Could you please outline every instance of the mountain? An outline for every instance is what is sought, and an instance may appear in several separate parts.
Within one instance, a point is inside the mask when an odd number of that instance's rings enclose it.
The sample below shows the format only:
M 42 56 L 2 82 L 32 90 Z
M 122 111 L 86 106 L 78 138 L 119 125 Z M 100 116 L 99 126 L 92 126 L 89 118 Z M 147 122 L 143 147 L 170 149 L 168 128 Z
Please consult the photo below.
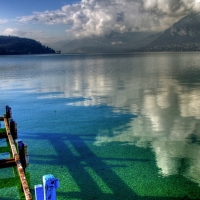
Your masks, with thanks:
M 91 37 L 87 37 L 78 39 L 62 41 L 49 45 L 54 49 L 63 51 L 61 53 L 118 53 L 138 51 L 200 51 L 200 13 L 191 13 L 180 20 L 167 29 L 163 33 L 155 32 L 157 33 L 147 32 L 129 32 L 121 34 L 119 33 L 113 32 L 109 35 L 100 37 L 96 36 Z
M 99 37 L 98 36 L 81 38 L 82 39 L 76 39 L 69 41 L 60 41 L 56 43 L 49 45 L 53 48 L 57 50 L 61 50 L 63 54 L 64 53 L 114 53 L 127 52 L 134 51 L 150 43 L 160 35 L 159 33 L 145 32 L 136 32 L 132 33 L 130 32 L 122 34 L 114 32 L 113 31 L 110 35 Z
M 163 34 L 159 37 L 153 41 L 144 48 L 142 48 L 146 51 L 199 51 L 200 49 L 200 13 L 191 13 L 174 24 L 169 28 L 165 30 Z
M 32 39 L 15 37 L 16 36 L 0 36 L 0 55 L 10 55 L 29 54 L 45 54 L 54 53 L 56 52 L 52 49 L 48 47 L 43 45 L 39 42 L 36 41 Z

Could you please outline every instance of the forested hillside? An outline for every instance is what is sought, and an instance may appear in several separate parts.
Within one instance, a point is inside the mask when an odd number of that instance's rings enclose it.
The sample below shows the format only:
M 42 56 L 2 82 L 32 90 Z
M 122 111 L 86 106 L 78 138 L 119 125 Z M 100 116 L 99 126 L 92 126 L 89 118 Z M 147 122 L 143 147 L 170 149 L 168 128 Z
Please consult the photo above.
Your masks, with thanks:
M 16 36 L 0 36 L 0 55 L 11 55 L 30 54 L 48 54 L 55 53 L 55 51 L 47 46 L 42 45 L 41 43 L 36 41 L 32 39 L 15 37 Z

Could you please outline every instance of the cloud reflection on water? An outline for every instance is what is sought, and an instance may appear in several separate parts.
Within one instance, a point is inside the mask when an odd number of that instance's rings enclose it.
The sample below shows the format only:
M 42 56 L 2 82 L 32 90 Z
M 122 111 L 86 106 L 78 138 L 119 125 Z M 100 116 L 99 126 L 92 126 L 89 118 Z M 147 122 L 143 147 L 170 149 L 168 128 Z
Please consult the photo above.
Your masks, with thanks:
M 141 116 L 133 120 L 129 125 L 129 130 L 111 138 L 104 135 L 102 138 L 99 134 L 97 138 L 98 144 L 101 142 L 109 142 L 114 141 L 129 142 L 141 147 L 145 147 L 150 145 L 155 153 L 158 168 L 160 169 L 160 173 L 165 176 L 180 174 L 200 184 L 200 163 L 199 159 L 200 145 L 200 129 L 199 125 L 200 111 L 200 92 L 198 87 L 190 89 L 185 85 L 180 84 L 178 80 L 164 79 L 160 79 L 159 82 L 163 87 L 151 90 L 143 90 L 142 103 L 137 105 L 141 111 Z M 195 138 L 192 141 L 191 137 Z
M 14 83 L 18 81 L 25 88 L 32 88 L 30 92 L 38 93 L 38 99 L 48 99 L 63 98 L 67 99 L 76 98 L 80 98 L 81 101 L 69 102 L 64 105 L 69 106 L 84 106 L 82 107 L 105 105 L 111 108 L 113 113 L 127 113 L 137 117 L 132 117 L 130 122 L 128 122 L 117 129 L 112 129 L 112 137 L 109 133 L 109 129 L 104 128 L 99 130 L 96 137 L 95 146 L 114 141 L 137 145 L 144 148 L 150 146 L 155 153 L 156 161 L 161 174 L 165 176 L 180 174 L 200 184 L 200 162 L 199 158 L 200 150 L 200 127 L 199 123 L 200 115 L 200 91 L 198 81 L 193 81 L 193 75 L 197 75 L 198 71 L 188 67 L 191 59 L 198 59 L 198 56 L 187 55 L 184 59 L 182 55 L 175 55 L 167 56 L 163 54 L 159 55 L 159 58 L 156 54 L 145 57 L 137 56 L 111 57 L 115 59 L 108 57 L 82 57 L 78 59 L 64 59 L 53 64 L 48 62 L 43 62 L 41 67 L 40 76 L 37 76 L 37 70 L 31 76 L 27 70 L 27 76 L 12 80 L 12 78 L 5 84 L 7 89 L 12 88 Z M 188 78 L 182 83 L 182 76 Z
M 77 67 L 74 79 L 65 79 L 67 88 L 60 91 L 67 91 L 67 98 L 76 94 L 87 98 L 86 100 L 73 103 L 73 106 L 92 106 L 104 104 L 113 108 L 113 112 L 117 112 L 122 113 L 127 112 L 138 116 L 119 130 L 113 130 L 112 137 L 106 133 L 106 129 L 98 133 L 95 144 L 99 145 L 106 142 L 118 141 L 136 145 L 142 147 L 146 147 L 150 145 L 155 153 L 157 164 L 161 174 L 165 176 L 180 174 L 200 184 L 200 161 L 198 161 L 200 146 L 200 131 L 199 127 L 200 111 L 200 92 L 198 85 L 188 86 L 187 81 L 184 85 L 177 77 L 173 78 L 174 70 L 173 68 L 176 63 L 174 59 L 171 60 L 165 57 L 156 61 L 148 60 L 152 67 L 148 68 L 144 67 L 147 61 L 142 61 L 136 58 L 134 62 L 134 68 L 130 67 L 130 63 L 123 62 L 124 67 L 115 66 L 114 70 L 110 60 L 109 66 L 96 69 L 95 66 L 105 66 L 104 60 L 89 60 L 87 65 L 90 66 L 87 72 Z M 191 68 L 189 69 L 184 65 L 186 72 L 190 71 L 199 73 Z M 189 74 L 190 84 L 192 83 L 193 74 Z M 197 141 L 191 141 L 191 136 L 195 137 Z M 78 67 L 81 64 L 76 63 Z M 70 85 L 69 80 L 73 82 Z M 71 86 L 69 91 L 68 85 Z

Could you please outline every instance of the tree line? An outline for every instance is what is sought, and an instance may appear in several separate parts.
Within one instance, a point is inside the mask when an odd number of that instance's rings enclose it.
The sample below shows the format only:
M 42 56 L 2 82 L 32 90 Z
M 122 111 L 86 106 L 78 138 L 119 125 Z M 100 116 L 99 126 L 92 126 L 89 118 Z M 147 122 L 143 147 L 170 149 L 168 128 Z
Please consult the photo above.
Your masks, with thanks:
M 56 51 L 52 49 L 47 46 L 43 45 L 39 42 L 32 39 L 27 38 L 23 38 L 12 36 L 0 36 L 0 55 L 12 55 L 31 54 L 54 54 L 55 52 Z

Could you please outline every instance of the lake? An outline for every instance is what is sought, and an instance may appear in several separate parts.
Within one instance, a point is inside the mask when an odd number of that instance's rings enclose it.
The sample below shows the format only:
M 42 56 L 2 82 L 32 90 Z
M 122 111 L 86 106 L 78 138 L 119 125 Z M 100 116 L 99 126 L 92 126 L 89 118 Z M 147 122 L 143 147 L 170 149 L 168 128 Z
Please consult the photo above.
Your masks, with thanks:
M 105 200 L 140 199 L 166 200 L 177 199 L 200 199 L 200 53 L 186 53 L 153 53 L 77 55 L 41 55 L 19 56 L 0 56 L 0 109 L 1 117 L 5 112 L 5 106 L 9 105 L 12 109 L 13 119 L 18 123 L 18 137 L 28 144 L 28 149 L 30 160 L 30 165 L 26 170 L 27 178 L 34 197 L 34 185 L 41 184 L 43 174 L 53 174 L 60 182 L 60 186 L 57 190 L 57 200 L 71 199 L 92 200 L 96 199 Z M 22 199 L 18 178 L 14 176 L 12 168 L 0 169 L 0 198 L 5 200 Z M 0 139 L 0 149 L 6 145 L 5 140 Z M 9 155 L 4 153 L 0 156 L 4 158 Z

